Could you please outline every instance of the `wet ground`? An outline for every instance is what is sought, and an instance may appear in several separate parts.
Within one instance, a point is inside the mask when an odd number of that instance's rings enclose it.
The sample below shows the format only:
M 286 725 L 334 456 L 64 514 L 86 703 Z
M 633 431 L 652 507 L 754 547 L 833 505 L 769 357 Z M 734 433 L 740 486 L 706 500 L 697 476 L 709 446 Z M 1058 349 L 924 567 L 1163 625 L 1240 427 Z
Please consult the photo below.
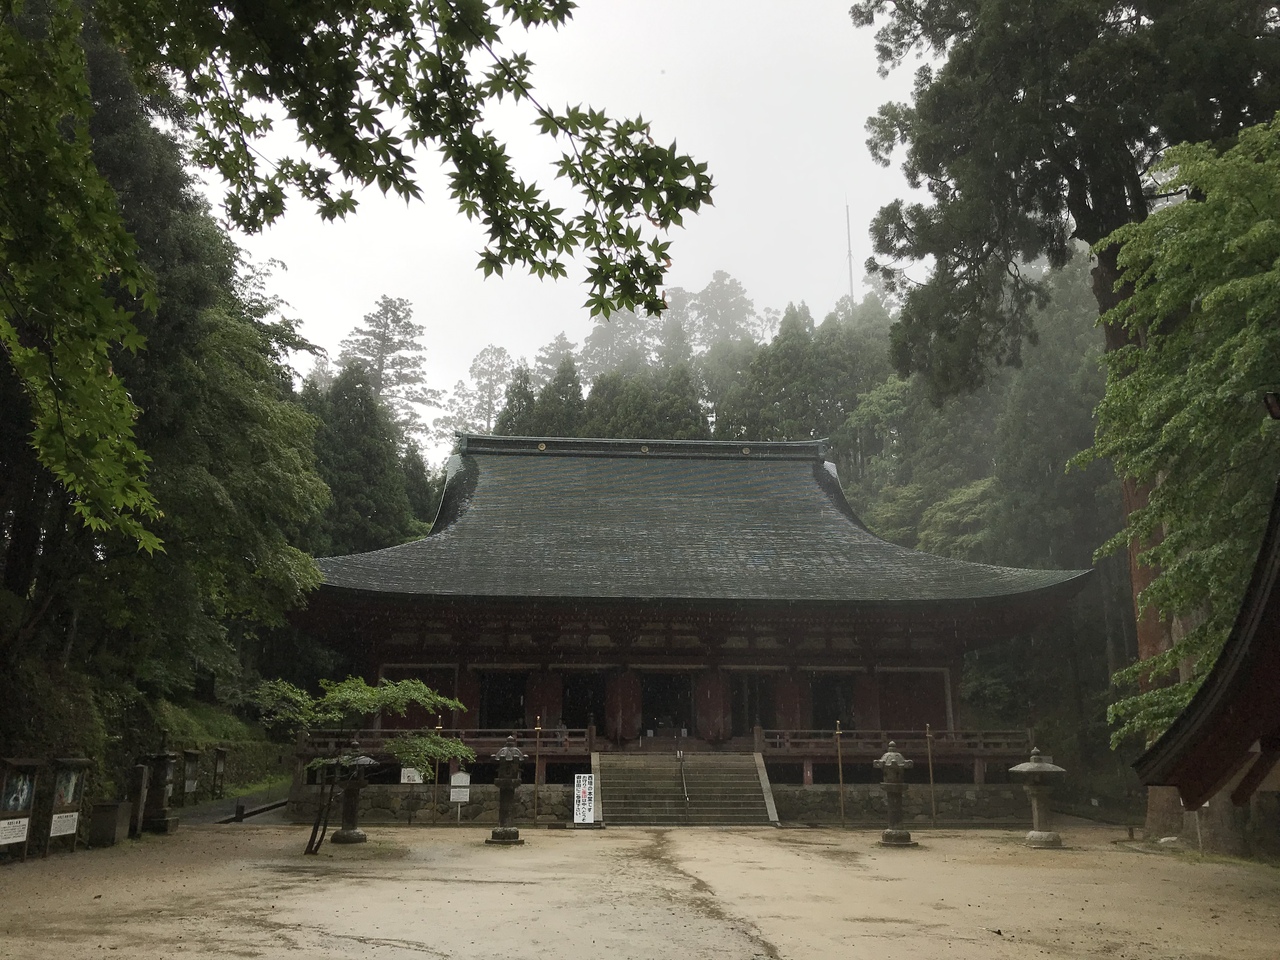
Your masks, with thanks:
M 1017 833 L 998 831 L 923 832 L 915 850 L 882 850 L 873 832 L 757 829 L 526 831 L 522 848 L 484 846 L 485 830 L 373 827 L 366 846 L 324 847 L 319 857 L 302 856 L 306 828 L 248 823 L 240 825 L 185 825 L 173 836 L 0 867 L 0 958 L 205 957 L 414 958 L 716 958 L 960 958 L 1102 957 L 1118 960 L 1280 957 L 1280 869 L 1145 851 L 1114 828 L 1077 825 L 1066 834 L 1072 849 L 1036 852 L 1022 847 Z

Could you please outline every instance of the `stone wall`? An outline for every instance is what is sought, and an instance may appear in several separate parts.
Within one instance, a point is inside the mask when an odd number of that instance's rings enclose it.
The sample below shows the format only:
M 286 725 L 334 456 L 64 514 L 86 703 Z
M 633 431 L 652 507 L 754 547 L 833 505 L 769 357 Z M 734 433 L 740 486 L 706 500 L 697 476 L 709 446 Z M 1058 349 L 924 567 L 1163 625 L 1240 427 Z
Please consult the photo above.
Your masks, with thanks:
M 449 788 L 446 783 L 440 786 L 434 822 L 432 816 L 432 785 L 375 784 L 361 791 L 360 820 L 362 824 L 437 824 L 445 826 L 459 822 L 458 805 L 447 802 Z M 493 785 L 473 785 L 470 789 L 470 802 L 461 806 L 461 823 L 465 825 L 498 824 L 498 788 Z M 571 822 L 572 786 L 560 784 L 549 784 L 538 788 L 538 823 Z M 287 809 L 294 822 L 309 822 L 314 819 L 320 788 L 313 785 L 294 786 Z M 524 784 L 516 790 L 514 817 L 517 826 L 533 823 L 535 787 Z M 341 816 L 340 795 L 335 797 L 330 814 L 330 825 L 336 828 Z
M 1013 785 L 938 784 L 935 789 L 938 824 L 947 825 L 1031 827 L 1030 803 L 1022 787 Z M 836 823 L 840 822 L 839 785 L 796 785 L 774 784 L 772 788 L 779 819 L 783 823 Z M 871 826 L 882 826 L 888 821 L 884 790 L 879 784 L 847 784 L 845 788 L 845 822 Z M 929 786 L 911 784 L 904 793 L 904 819 L 907 825 L 931 823 L 932 817 Z

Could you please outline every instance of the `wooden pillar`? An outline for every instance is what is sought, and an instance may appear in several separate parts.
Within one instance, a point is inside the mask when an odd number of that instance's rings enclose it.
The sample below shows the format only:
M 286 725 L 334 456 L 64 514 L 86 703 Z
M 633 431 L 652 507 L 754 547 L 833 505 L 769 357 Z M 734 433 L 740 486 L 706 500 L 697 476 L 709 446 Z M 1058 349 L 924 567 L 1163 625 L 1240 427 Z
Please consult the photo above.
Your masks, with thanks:
M 464 730 L 474 730 L 479 728 L 480 679 L 476 671 L 460 665 L 458 669 L 455 696 L 466 708 L 465 712 L 454 711 L 452 723 L 455 729 Z
M 985 784 L 986 761 L 983 757 L 975 757 L 973 763 L 973 781 L 975 785 L 981 785 Z
M 544 730 L 553 729 L 558 725 L 562 716 L 563 702 L 563 679 L 560 673 L 545 671 L 535 671 L 530 673 L 527 679 L 524 703 L 526 727 L 531 728 L 535 725 L 536 719 L 540 716 Z
M 538 785 L 545 785 L 546 781 L 546 756 L 538 756 L 535 763 L 535 783 Z
M 695 676 L 694 695 L 695 726 L 697 735 L 709 742 L 718 742 L 728 739 L 732 733 L 732 709 L 731 688 L 728 675 L 721 669 L 708 669 Z
M 639 675 L 633 670 L 626 670 L 609 676 L 606 682 L 605 728 L 607 737 L 612 740 L 633 740 L 639 737 L 642 719 L 642 695 Z
M 805 759 L 803 762 L 803 782 L 805 786 L 813 785 L 813 763 L 811 759 Z
M 882 730 L 880 710 L 878 679 L 876 673 L 873 669 L 856 675 L 854 681 L 854 716 L 857 729 L 868 730 Z
M 773 676 L 773 699 L 775 728 L 786 730 L 805 730 L 812 729 L 813 719 L 812 686 L 808 676 L 795 672 L 778 673 Z

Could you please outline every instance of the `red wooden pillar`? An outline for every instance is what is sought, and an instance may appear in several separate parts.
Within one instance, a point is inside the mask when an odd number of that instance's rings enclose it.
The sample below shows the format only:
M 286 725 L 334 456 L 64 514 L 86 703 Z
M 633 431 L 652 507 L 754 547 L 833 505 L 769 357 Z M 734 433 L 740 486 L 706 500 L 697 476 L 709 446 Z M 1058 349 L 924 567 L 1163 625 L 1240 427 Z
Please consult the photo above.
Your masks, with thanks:
M 696 734 L 709 742 L 718 742 L 729 738 L 732 733 L 732 703 L 729 678 L 723 670 L 709 669 L 698 674 L 695 679 L 694 690 L 694 705 Z
M 606 736 L 610 739 L 634 740 L 639 737 L 642 719 L 642 695 L 639 675 L 633 669 L 609 675 L 606 684 L 605 709 L 605 724 Z
M 460 665 L 458 669 L 455 696 L 466 708 L 465 712 L 454 711 L 452 725 L 458 730 L 475 730 L 479 727 L 480 679 L 476 671 Z
M 812 686 L 807 676 L 799 673 L 787 672 L 774 675 L 773 684 L 774 721 L 776 729 L 789 730 L 811 730 L 813 721 Z
M 529 674 L 526 685 L 525 703 L 525 725 L 532 729 L 540 716 L 543 729 L 553 728 L 561 721 L 563 702 L 563 686 L 561 674 L 547 671 L 536 671 Z
M 856 675 L 854 681 L 854 713 L 856 728 L 863 730 L 882 730 L 880 711 L 879 692 L 877 674 L 873 671 L 867 671 Z

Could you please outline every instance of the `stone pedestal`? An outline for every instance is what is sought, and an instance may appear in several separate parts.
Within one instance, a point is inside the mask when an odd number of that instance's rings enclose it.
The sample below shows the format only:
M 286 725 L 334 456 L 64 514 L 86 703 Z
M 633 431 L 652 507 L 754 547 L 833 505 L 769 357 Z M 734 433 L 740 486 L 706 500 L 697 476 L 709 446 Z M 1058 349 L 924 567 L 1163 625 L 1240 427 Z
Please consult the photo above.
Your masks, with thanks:
M 910 832 L 903 827 L 903 794 L 906 788 L 904 783 L 884 783 L 888 811 L 888 828 L 882 832 L 880 846 L 911 847 L 918 846 L 917 842 L 912 840 Z
M 338 844 L 348 844 L 363 843 L 367 841 L 367 836 L 358 826 L 360 795 L 360 790 L 364 785 L 364 781 L 351 781 L 343 788 L 342 799 L 341 828 L 330 837 L 330 842 Z
M 1027 835 L 1025 841 L 1027 846 L 1037 848 L 1056 848 L 1064 846 L 1059 834 L 1051 830 L 1051 811 L 1048 804 L 1050 787 L 1027 785 L 1025 789 L 1031 800 L 1033 828 Z

